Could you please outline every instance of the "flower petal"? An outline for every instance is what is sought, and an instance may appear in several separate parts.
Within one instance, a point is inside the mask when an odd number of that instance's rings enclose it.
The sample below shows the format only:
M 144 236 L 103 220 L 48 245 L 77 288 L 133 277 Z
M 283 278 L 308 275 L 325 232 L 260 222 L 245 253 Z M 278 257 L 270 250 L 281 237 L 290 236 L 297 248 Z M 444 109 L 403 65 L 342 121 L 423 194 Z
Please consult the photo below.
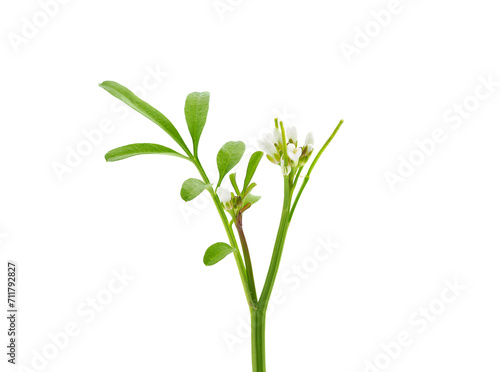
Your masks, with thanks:
M 230 201 L 231 199 L 231 195 L 230 191 L 222 187 L 219 187 L 217 190 L 217 194 L 222 203 L 225 203 Z
M 264 137 L 260 139 L 259 138 L 258 143 L 259 147 L 265 152 L 272 157 L 276 151 L 276 149 L 274 145 L 268 137 Z
M 297 128 L 294 126 L 290 127 L 288 127 L 286 133 L 287 131 L 287 136 L 289 140 L 294 143 L 295 143 L 296 145 L 298 136 L 297 132 Z
M 297 163 L 297 162 L 300 157 L 302 153 L 301 148 L 297 148 L 294 144 L 290 143 L 287 147 L 287 154 L 289 158 L 293 163 Z
M 309 132 L 306 137 L 305 141 L 305 145 L 314 145 L 314 138 L 312 132 Z
M 278 144 L 282 143 L 282 134 L 280 129 L 278 128 L 273 128 L 272 137 L 272 141 L 273 139 L 274 143 L 280 145 Z

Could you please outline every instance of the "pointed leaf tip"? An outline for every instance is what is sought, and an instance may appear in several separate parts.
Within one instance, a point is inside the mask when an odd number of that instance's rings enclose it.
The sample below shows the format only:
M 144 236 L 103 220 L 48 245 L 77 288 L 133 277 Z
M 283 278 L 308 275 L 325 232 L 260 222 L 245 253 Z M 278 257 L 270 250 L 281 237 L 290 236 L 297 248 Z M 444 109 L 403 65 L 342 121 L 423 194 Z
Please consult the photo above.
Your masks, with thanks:
M 179 133 L 172 123 L 159 111 L 141 99 L 130 90 L 120 84 L 113 81 L 105 81 L 99 85 L 99 86 L 126 104 L 152 121 L 160 127 L 189 155 L 189 150 Z
M 200 138 L 205 125 L 209 108 L 210 92 L 193 92 L 187 96 L 185 104 L 185 114 L 187 125 L 193 141 L 193 149 L 195 154 L 197 154 Z
M 263 156 L 263 152 L 262 151 L 258 151 L 253 153 L 249 160 L 246 176 L 244 181 L 243 192 L 245 192 L 251 181 L 252 177 L 253 177 L 258 166 Z
M 148 143 L 138 143 L 124 146 L 114 149 L 105 154 L 105 158 L 107 162 L 112 162 L 117 161 L 128 158 L 133 156 L 145 154 L 158 154 L 174 156 L 187 160 L 191 160 L 183 155 L 171 149 L 161 145 Z
M 217 155 L 217 165 L 219 172 L 219 180 L 217 186 L 218 188 L 222 181 L 225 176 L 230 170 L 236 166 L 241 159 L 245 151 L 245 144 L 240 141 L 230 141 L 223 145 L 219 151 Z

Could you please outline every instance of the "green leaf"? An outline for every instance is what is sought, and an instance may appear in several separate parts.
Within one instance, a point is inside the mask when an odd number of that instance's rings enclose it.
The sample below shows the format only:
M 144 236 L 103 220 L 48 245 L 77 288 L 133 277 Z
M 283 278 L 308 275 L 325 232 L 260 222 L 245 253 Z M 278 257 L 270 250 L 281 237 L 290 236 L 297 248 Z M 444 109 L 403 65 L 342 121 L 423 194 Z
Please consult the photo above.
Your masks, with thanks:
M 211 184 L 207 184 L 200 180 L 194 178 L 190 178 L 183 183 L 181 190 L 181 198 L 186 202 L 194 199 L 205 190 L 209 188 Z
M 101 87 L 117 98 L 155 123 L 159 126 L 176 141 L 185 152 L 189 155 L 189 150 L 176 128 L 173 125 L 162 113 L 138 97 L 131 91 L 118 83 L 111 81 L 105 81 L 99 85 Z
M 226 243 L 220 242 L 212 245 L 207 249 L 204 256 L 203 261 L 206 266 L 211 266 L 219 262 L 229 254 L 237 250 Z
M 246 196 L 246 195 L 250 194 L 253 189 L 257 186 L 255 182 L 252 182 L 247 188 L 245 191 L 244 195 Z
M 244 198 L 243 205 L 246 205 L 247 203 L 254 204 L 261 199 L 261 196 L 251 195 L 253 194 L 249 194 Z
M 187 96 L 185 104 L 185 114 L 186 120 L 193 142 L 194 154 L 197 155 L 199 141 L 206 122 L 209 106 L 210 92 L 193 92 Z
M 145 154 L 159 154 L 175 156 L 188 160 L 191 160 L 183 155 L 171 149 L 161 145 L 156 144 L 144 143 L 137 143 L 124 146 L 114 149 L 105 154 L 105 158 L 107 162 L 112 162 L 128 158 L 133 156 Z
M 245 149 L 245 144 L 240 141 L 230 141 L 223 145 L 219 151 L 217 155 L 217 165 L 219 172 L 220 177 L 218 182 L 217 187 L 219 187 L 224 177 L 230 170 L 236 166 L 241 159 L 244 153 Z
M 249 160 L 245 179 L 244 182 L 243 191 L 244 193 L 250 183 L 253 176 L 259 164 L 259 163 L 263 156 L 263 152 L 259 151 L 258 151 L 254 153 L 253 153 Z
M 230 179 L 230 181 L 237 195 L 240 195 L 240 191 L 237 184 L 236 179 L 236 173 L 231 173 L 229 177 Z

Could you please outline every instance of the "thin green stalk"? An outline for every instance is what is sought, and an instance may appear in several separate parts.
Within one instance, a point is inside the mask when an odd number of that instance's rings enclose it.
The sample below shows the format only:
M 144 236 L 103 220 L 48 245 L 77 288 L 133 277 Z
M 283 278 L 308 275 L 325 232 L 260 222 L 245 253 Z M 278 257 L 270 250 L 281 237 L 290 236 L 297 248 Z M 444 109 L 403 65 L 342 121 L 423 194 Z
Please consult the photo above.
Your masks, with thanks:
M 290 191 L 291 188 L 289 176 L 284 176 L 284 197 L 282 214 L 278 231 L 268 272 L 259 301 L 259 310 L 265 314 L 278 271 L 284 245 L 289 224 L 289 218 L 291 199 Z
M 209 186 L 208 190 L 213 200 L 223 224 L 231 246 L 235 249 L 234 255 L 246 297 L 250 309 L 255 309 L 256 307 L 251 295 L 249 285 L 247 273 L 238 246 L 235 236 L 222 205 L 212 186 Z M 208 184 L 210 182 L 200 162 L 196 157 L 191 160 L 198 170 L 204 182 Z
M 337 133 L 344 121 L 340 119 L 340 121 L 335 129 L 318 153 L 311 164 L 297 195 L 295 199 L 292 207 L 290 212 L 289 221 L 291 220 L 297 204 L 303 191 L 309 180 L 310 175 L 314 167 L 322 154 L 326 148 L 333 139 Z
M 282 136 L 283 150 L 283 159 L 285 167 L 289 165 L 289 163 L 287 151 L 287 147 L 285 129 L 282 121 L 280 121 L 280 127 Z
M 250 293 L 254 305 L 256 308 L 258 304 L 257 293 L 255 285 L 253 270 L 249 251 L 248 246 L 245 235 L 243 230 L 242 221 L 242 215 L 243 214 L 239 213 L 236 219 L 235 224 L 239 236 L 244 258 L 247 274 Z
M 298 170 L 295 176 L 295 179 L 292 186 L 291 192 L 293 193 L 293 191 L 294 191 L 299 179 L 299 177 L 304 167 L 302 165 Z

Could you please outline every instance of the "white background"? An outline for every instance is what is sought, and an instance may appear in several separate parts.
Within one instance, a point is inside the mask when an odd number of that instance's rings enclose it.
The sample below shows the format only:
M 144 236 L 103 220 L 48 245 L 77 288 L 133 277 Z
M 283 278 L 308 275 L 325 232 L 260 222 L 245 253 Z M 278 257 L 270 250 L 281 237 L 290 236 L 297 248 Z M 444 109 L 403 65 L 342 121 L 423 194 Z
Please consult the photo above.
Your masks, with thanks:
M 292 224 L 275 288 L 283 294 L 267 324 L 268 371 L 365 371 L 367 363 L 378 363 L 379 370 L 406 371 L 445 371 L 498 370 L 500 300 L 498 295 L 499 201 L 498 192 L 500 65 L 498 7 L 494 1 L 403 1 L 395 5 L 387 1 L 219 1 L 227 10 L 216 10 L 212 1 L 68 1 L 47 7 L 50 0 L 3 2 L 0 10 L 1 40 L 0 234 L 1 278 L 5 278 L 8 258 L 19 263 L 19 362 L 34 371 L 250 371 L 250 346 L 242 322 L 247 320 L 246 304 L 234 262 L 231 258 L 207 269 L 201 261 L 206 247 L 226 238 L 214 208 L 204 199 L 186 205 L 178 195 L 183 180 L 197 175 L 195 169 L 178 158 L 147 156 L 106 164 L 104 154 L 112 148 L 135 142 L 152 142 L 175 146 L 164 132 L 139 114 L 115 104 L 115 99 L 97 86 L 102 80 L 114 80 L 135 89 L 146 82 L 145 99 L 167 115 L 187 139 L 183 110 L 185 96 L 191 91 L 211 91 L 211 106 L 199 153 L 206 168 L 215 173 L 215 155 L 223 142 L 243 139 L 250 148 L 276 115 L 297 126 L 301 140 L 309 130 L 314 132 L 318 148 L 342 117 L 346 123 L 313 172 Z M 262 200 L 246 214 L 245 223 L 259 289 L 263 283 L 281 210 L 281 176 L 278 168 L 265 160 L 255 176 Z M 124 269 L 132 278 L 90 322 L 88 298 L 106 295 L 114 271 Z M 58 177 L 53 167 L 66 164 L 68 153 L 85 147 L 85 131 L 94 133 L 96 141 L 78 163 Z M 408 332 L 413 342 L 391 358 L 380 345 L 394 342 L 401 332 Z M 80 333 L 55 350 L 49 334 L 59 335 L 69 323 L 75 325 Z M 468 287 L 442 308 L 441 294 L 447 280 Z M 320 242 L 336 242 L 336 248 L 320 263 L 313 255 Z M 422 329 L 422 316 L 414 312 L 429 306 L 440 313 Z M 308 278 L 290 272 L 295 265 L 309 270 Z M 111 125 L 101 139 L 95 132 L 104 121 Z M 427 143 L 428 155 L 421 153 L 415 141 Z M 53 358 L 44 364 L 36 354 L 45 352 Z M 387 171 L 399 181 L 390 188 Z M 347 57 L 347 43 L 357 51 Z M 436 132 L 441 143 L 428 142 Z M 7 364 L 2 346 L 2 371 Z M 0 333 L 6 340 L 6 322 Z

